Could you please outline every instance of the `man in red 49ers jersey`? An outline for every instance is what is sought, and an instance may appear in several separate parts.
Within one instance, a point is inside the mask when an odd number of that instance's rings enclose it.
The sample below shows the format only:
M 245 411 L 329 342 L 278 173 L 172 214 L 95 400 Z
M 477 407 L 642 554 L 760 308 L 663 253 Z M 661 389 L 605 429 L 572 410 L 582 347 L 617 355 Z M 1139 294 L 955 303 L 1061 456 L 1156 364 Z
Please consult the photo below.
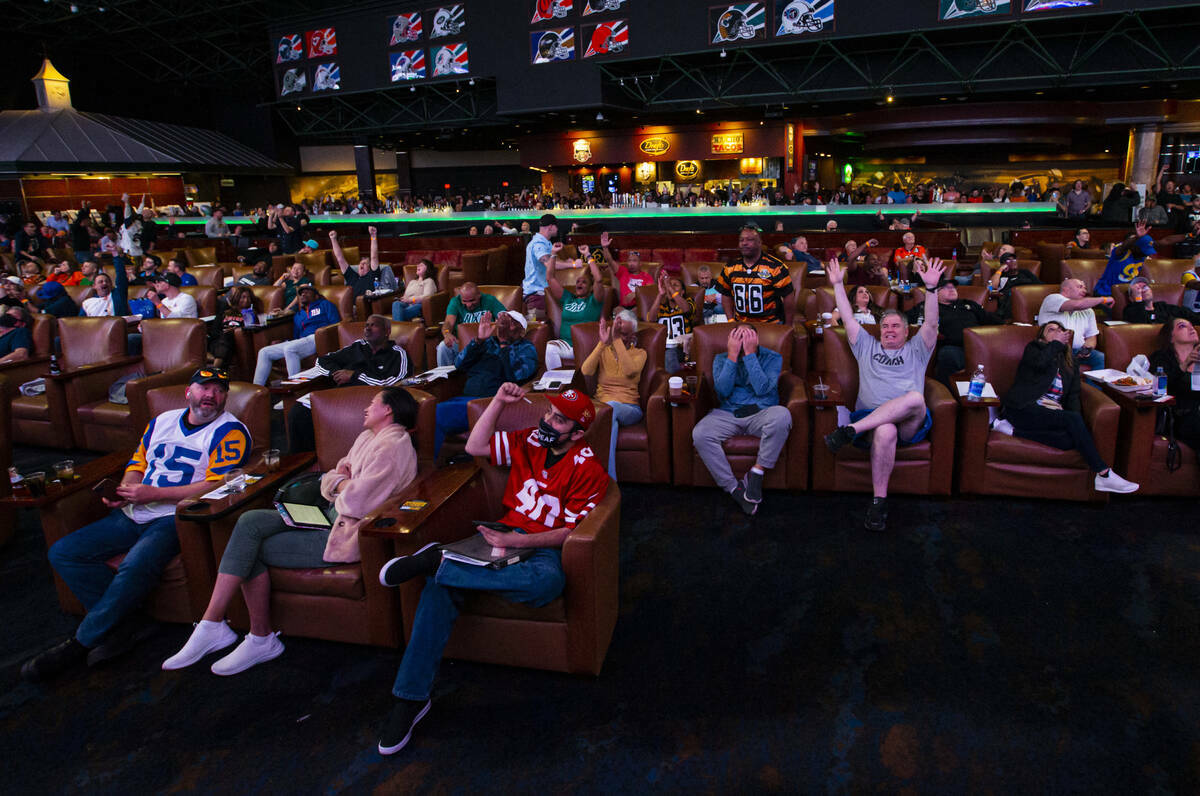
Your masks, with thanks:
M 716 289 L 722 296 L 724 313 L 728 319 L 739 323 L 758 322 L 792 325 L 796 306 L 790 274 L 785 264 L 762 251 L 761 231 L 756 225 L 748 224 L 741 228 L 739 235 L 739 250 L 741 257 L 730 260 L 716 280 Z
M 498 570 L 443 559 L 439 545 L 431 542 L 412 555 L 391 559 L 379 572 L 380 583 L 392 587 L 422 575 L 426 580 L 408 643 L 392 691 L 397 700 L 377 744 L 380 754 L 394 754 L 406 745 L 417 722 L 426 715 L 431 705 L 430 694 L 446 642 L 457 617 L 463 591 L 492 591 L 509 600 L 542 607 L 561 595 L 565 581 L 561 561 L 561 548 L 571 531 L 595 508 L 607 491 L 610 479 L 583 438 L 597 414 L 589 397 L 571 388 L 549 398 L 551 406 L 536 428 L 515 432 L 495 432 L 496 421 L 506 405 L 522 400 L 526 392 L 513 383 L 504 383 L 474 426 L 465 448 L 470 455 L 489 456 L 494 465 L 511 467 L 502 503 L 507 511 L 500 521 L 515 530 L 502 533 L 479 525 L 478 530 L 494 548 L 537 548 L 530 558 Z

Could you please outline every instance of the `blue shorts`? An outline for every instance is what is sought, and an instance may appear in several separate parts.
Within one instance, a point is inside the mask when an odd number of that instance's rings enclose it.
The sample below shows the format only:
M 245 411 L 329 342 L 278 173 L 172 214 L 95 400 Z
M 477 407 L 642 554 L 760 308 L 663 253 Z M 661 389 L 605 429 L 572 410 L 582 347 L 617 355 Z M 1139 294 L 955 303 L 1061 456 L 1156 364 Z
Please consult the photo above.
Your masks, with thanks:
M 911 439 L 899 439 L 898 444 L 902 446 L 917 444 L 926 438 L 932 425 L 932 413 L 927 409 L 924 421 L 914 434 Z M 870 432 L 865 432 L 857 435 L 852 443 L 858 448 L 869 449 L 871 442 Z M 853 411 L 850 416 L 850 423 L 854 423 L 870 414 L 873 410 L 866 409 Z

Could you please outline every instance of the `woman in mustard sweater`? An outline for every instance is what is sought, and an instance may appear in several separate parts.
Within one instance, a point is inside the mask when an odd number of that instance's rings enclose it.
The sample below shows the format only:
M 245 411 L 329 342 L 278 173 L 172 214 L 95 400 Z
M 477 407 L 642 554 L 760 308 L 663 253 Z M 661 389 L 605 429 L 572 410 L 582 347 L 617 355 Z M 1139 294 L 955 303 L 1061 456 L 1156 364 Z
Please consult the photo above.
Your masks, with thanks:
M 638 387 L 647 358 L 647 352 L 637 347 L 637 317 L 628 309 L 617 310 L 611 325 L 602 317 L 599 322 L 600 341 L 581 366 L 583 374 L 589 376 L 599 372 L 595 398 L 613 407 L 613 428 L 611 436 L 608 466 L 608 475 L 616 481 L 616 452 L 619 426 L 637 424 L 643 417 Z

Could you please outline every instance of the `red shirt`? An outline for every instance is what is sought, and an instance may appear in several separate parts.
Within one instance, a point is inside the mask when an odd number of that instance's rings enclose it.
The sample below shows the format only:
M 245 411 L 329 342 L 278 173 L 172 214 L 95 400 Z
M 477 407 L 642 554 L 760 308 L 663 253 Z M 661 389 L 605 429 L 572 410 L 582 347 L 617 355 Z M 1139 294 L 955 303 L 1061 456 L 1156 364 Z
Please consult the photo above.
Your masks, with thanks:
M 915 258 L 924 260 L 928 260 L 926 248 L 919 244 L 915 244 L 913 249 L 906 249 L 902 247 L 895 249 L 893 262 L 898 265 L 902 259 Z
M 508 511 L 500 521 L 530 533 L 539 533 L 562 527 L 573 528 L 596 506 L 606 493 L 610 479 L 598 462 L 591 448 L 583 441 L 578 442 L 560 459 L 549 468 L 545 467 L 548 450 L 538 443 L 535 429 L 511 432 L 497 432 L 493 435 L 490 457 L 494 465 L 511 467 L 502 503 Z
M 84 278 L 82 273 L 77 271 L 66 274 L 51 273 L 46 279 L 46 281 L 56 281 L 65 286 L 72 286 L 79 285 Z
M 618 302 L 624 307 L 633 309 L 636 305 L 636 288 L 641 286 L 654 284 L 654 280 L 650 274 L 645 271 L 632 272 L 622 265 L 617 270 L 615 275 L 619 286 Z M 626 296 L 631 293 L 635 294 L 633 300 L 626 304 Z

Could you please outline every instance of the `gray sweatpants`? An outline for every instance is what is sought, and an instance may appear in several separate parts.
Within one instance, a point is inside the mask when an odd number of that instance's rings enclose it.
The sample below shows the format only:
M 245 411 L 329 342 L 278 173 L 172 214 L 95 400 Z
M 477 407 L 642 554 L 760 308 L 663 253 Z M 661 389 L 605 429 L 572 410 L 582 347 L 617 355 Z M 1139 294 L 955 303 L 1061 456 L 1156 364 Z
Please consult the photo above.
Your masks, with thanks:
M 323 556 L 329 534 L 329 530 L 296 529 L 286 524 L 276 510 L 259 509 L 245 512 L 239 518 L 221 560 L 218 572 L 249 580 L 266 571 L 267 567 L 298 568 L 318 567 L 326 565 Z
M 732 491 L 738 483 L 734 477 L 722 446 L 724 441 L 734 436 L 750 435 L 760 437 L 761 441 L 756 462 L 765 468 L 774 468 L 792 426 L 791 414 L 784 406 L 772 406 L 743 418 L 736 417 L 728 411 L 715 409 L 697 423 L 692 432 L 694 446 L 717 484 L 725 491 Z

